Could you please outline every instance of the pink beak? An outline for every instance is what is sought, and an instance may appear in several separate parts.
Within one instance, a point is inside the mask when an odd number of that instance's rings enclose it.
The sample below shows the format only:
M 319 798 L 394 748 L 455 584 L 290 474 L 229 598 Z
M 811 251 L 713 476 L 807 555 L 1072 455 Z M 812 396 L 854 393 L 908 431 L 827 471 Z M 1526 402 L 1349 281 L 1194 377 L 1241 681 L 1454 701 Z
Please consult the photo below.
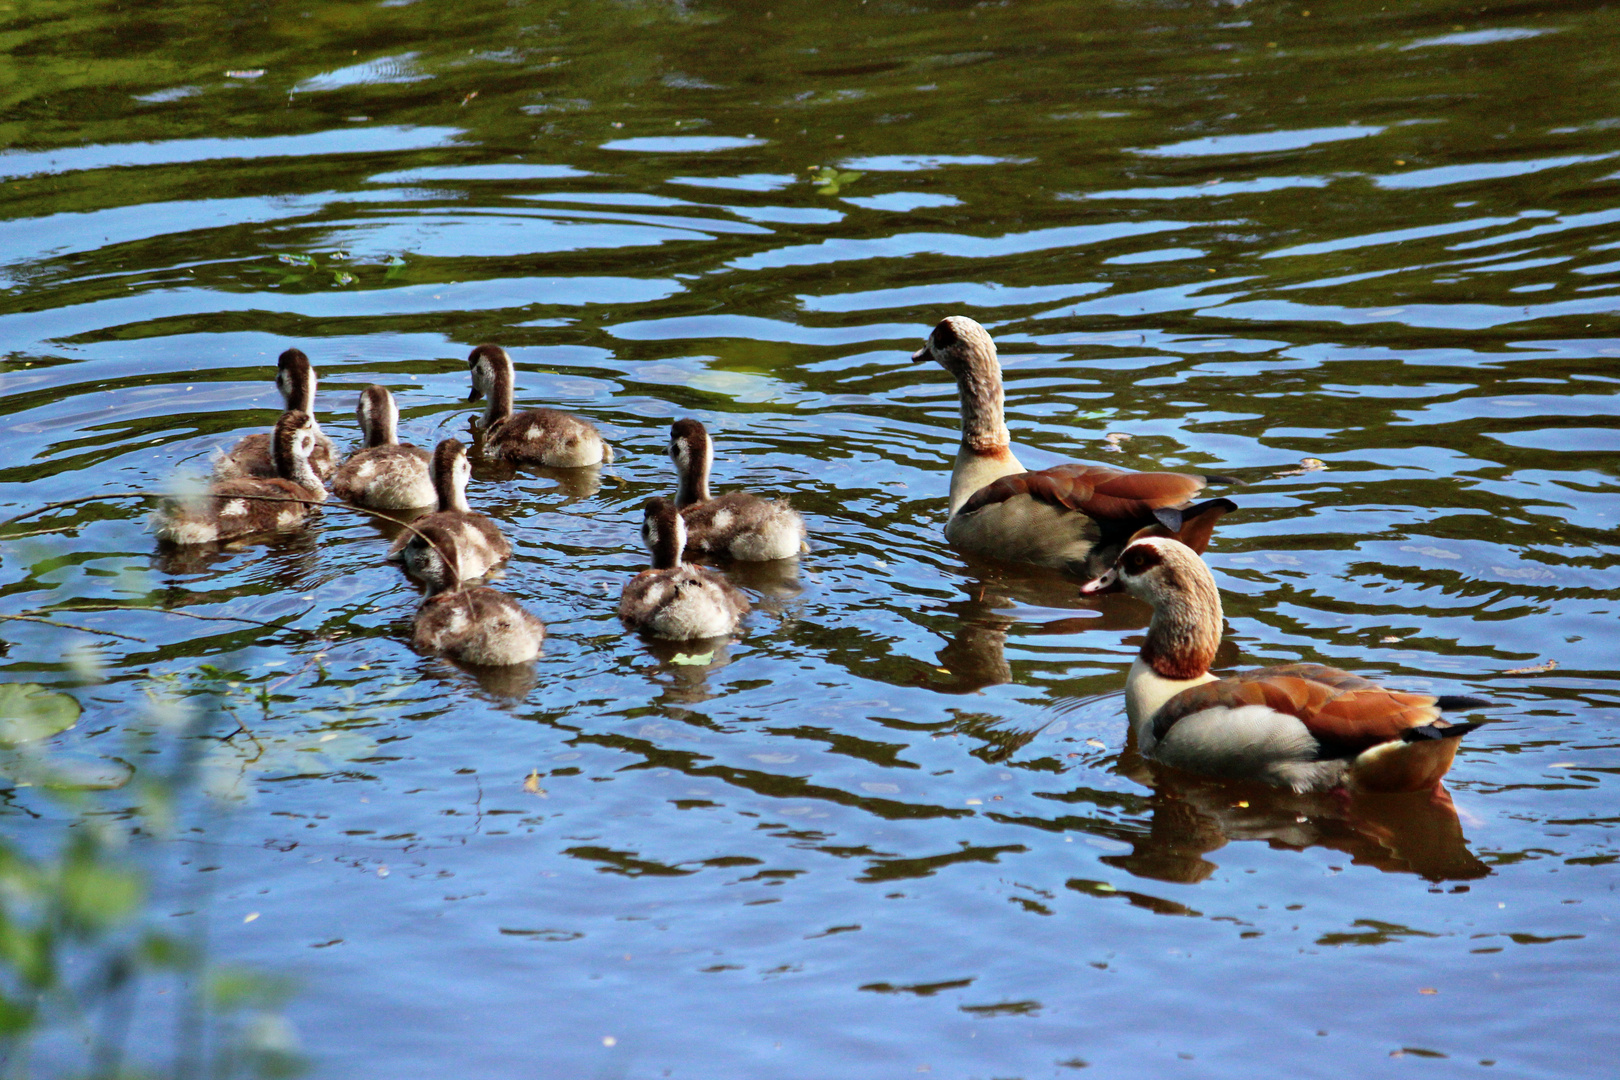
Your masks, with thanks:
M 1080 590 L 1080 595 L 1098 595 L 1122 591 L 1123 585 L 1117 569 L 1111 568 L 1101 576 L 1083 585 Z

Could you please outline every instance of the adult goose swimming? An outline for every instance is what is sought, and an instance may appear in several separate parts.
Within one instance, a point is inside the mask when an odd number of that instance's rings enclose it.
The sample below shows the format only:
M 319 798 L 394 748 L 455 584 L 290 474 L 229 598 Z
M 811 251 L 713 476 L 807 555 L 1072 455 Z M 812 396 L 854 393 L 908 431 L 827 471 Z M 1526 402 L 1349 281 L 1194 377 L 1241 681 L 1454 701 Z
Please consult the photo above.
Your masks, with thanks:
M 1222 636 L 1222 609 L 1215 578 L 1198 554 L 1172 538 L 1150 537 L 1133 541 L 1110 570 L 1081 588 L 1086 594 L 1124 590 L 1151 604 L 1154 611 L 1145 642 L 1127 677 L 1126 706 L 1131 729 L 1142 756 L 1189 771 L 1237 779 L 1250 779 L 1303 792 L 1343 788 L 1374 792 L 1408 792 L 1434 789 L 1451 766 L 1460 738 L 1480 725 L 1442 720 L 1441 711 L 1486 706 L 1481 699 L 1389 690 L 1361 676 L 1319 664 L 1289 664 L 1219 678 L 1208 671 Z
M 471 510 L 465 496 L 465 489 L 472 472 L 464 445 L 458 440 L 446 438 L 436 446 L 430 467 L 437 499 L 437 510 L 411 522 L 418 531 L 430 527 L 444 530 L 456 554 L 458 579 L 479 578 L 512 554 L 512 548 L 496 523 L 486 515 Z M 435 565 L 439 557 L 438 548 L 430 546 L 409 547 L 412 532 L 406 530 L 394 539 L 386 556 L 388 562 L 402 562 L 408 574 L 418 580 L 426 580 L 444 571 Z
M 628 627 L 657 637 L 675 640 L 691 640 L 725 636 L 735 630 L 741 617 L 751 609 L 748 599 L 715 571 L 682 562 L 686 524 L 673 502 L 663 498 L 654 498 L 645 503 L 642 540 L 652 553 L 652 567 L 637 574 L 623 589 L 618 614 Z
M 437 497 L 431 468 L 432 456 L 425 449 L 397 442 L 398 409 L 391 393 L 381 385 L 369 385 L 361 391 L 356 410 L 357 419 L 366 441 L 365 447 L 352 454 L 335 471 L 332 482 L 333 492 L 350 503 L 374 509 L 405 509 L 435 505 Z
M 472 384 L 468 402 L 489 399 L 483 421 L 485 455 L 497 460 L 557 467 L 583 467 L 612 461 L 612 451 L 593 424 L 572 414 L 544 407 L 513 414 L 514 370 L 510 355 L 499 345 L 485 344 L 474 348 L 468 358 Z
M 317 377 L 306 354 L 296 348 L 289 348 L 279 356 L 276 386 L 284 401 L 286 410 L 303 411 L 315 425 L 315 450 L 310 456 L 310 464 L 322 481 L 332 476 L 336 461 L 333 445 L 314 420 L 313 406 Z M 273 457 L 270 437 L 264 434 L 253 434 L 244 437 L 230 450 L 216 458 L 213 468 L 214 479 L 223 480 L 241 477 L 277 478 L 278 474 Z
M 734 491 L 712 498 L 708 487 L 714 448 L 704 427 L 698 420 L 687 418 L 672 423 L 669 452 L 678 472 L 676 503 L 686 528 L 685 551 L 743 561 L 769 561 L 799 555 L 807 531 L 802 517 L 783 500 L 768 500 L 747 492 Z
M 213 543 L 290 528 L 300 523 L 317 504 L 327 499 L 327 491 L 310 464 L 318 430 L 312 417 L 297 410 L 285 412 L 267 437 L 279 475 L 272 477 L 243 477 L 213 482 L 204 500 L 181 500 L 160 510 L 154 520 L 154 532 L 160 540 L 182 545 Z
M 1176 473 L 1142 473 L 1077 462 L 1028 472 L 1013 455 L 1005 422 L 1002 377 L 994 341 L 981 325 L 969 317 L 951 316 L 940 322 L 912 358 L 915 363 L 932 358 L 954 377 L 958 385 L 962 422 L 962 442 L 953 467 L 946 538 L 965 552 L 1004 561 L 1036 564 L 1091 578 L 1105 571 L 1132 537 L 1140 533 L 1175 536 L 1198 552 L 1206 547 L 1216 518 L 1235 507 L 1229 500 L 1217 499 L 1194 505 L 1189 501 L 1209 483 L 1227 479 Z
M 493 667 L 524 663 L 539 655 L 546 627 L 509 595 L 489 587 L 464 587 L 458 567 L 458 537 L 442 524 L 425 521 L 414 526 L 406 545 L 407 559 L 432 570 L 420 576 L 426 591 L 414 619 L 412 645 L 420 651 L 441 654 L 467 664 Z

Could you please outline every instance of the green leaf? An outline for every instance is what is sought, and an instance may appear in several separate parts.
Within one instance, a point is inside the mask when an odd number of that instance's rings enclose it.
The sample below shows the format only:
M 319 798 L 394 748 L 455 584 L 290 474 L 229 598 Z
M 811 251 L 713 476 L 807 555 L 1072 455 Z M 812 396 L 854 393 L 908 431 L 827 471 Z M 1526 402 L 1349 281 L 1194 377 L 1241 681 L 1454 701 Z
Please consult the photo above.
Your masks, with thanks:
M 53 736 L 74 727 L 81 714 L 80 704 L 70 695 L 55 691 L 34 683 L 0 683 L 0 746 L 14 746 L 34 742 Z

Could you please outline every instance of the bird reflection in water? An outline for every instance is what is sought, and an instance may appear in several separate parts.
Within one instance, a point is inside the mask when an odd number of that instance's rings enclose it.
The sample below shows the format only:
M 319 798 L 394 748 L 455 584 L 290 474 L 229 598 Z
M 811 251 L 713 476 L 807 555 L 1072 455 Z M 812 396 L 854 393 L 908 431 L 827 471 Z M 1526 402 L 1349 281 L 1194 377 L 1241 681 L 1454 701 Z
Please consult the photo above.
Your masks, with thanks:
M 423 676 L 447 686 L 456 686 L 470 676 L 484 692 L 494 697 L 516 702 L 526 698 L 537 684 L 537 672 L 533 662 L 491 667 L 464 664 L 446 657 L 433 657 L 425 666 Z
M 476 480 L 491 482 L 507 482 L 519 477 L 536 477 L 554 481 L 556 493 L 562 496 L 561 506 L 566 506 L 594 496 L 605 485 L 602 465 L 565 468 L 531 464 L 517 465 L 507 461 L 489 459 L 484 453 L 482 430 L 478 429 L 470 439 L 469 457 Z M 619 481 L 614 478 L 606 482 L 616 485 Z
M 957 624 L 945 646 L 938 653 L 938 670 L 924 681 L 933 689 L 947 693 L 972 693 L 985 688 L 1012 682 L 1013 675 L 1004 651 L 1010 629 L 1021 622 L 1021 636 L 1065 636 L 1093 630 L 1119 631 L 1145 628 L 1151 613 L 1144 605 L 1107 603 L 1078 595 L 1075 579 L 1055 570 L 1029 566 L 996 564 L 969 559 L 973 576 L 959 583 L 966 596 L 945 604 L 942 609 L 957 615 Z M 1036 610 L 1074 610 L 1074 615 L 1035 622 Z M 1022 608 L 1017 617 L 1007 613 L 1012 608 Z
M 1317 846 L 1346 853 L 1353 864 L 1373 866 L 1386 872 L 1413 873 L 1432 881 L 1466 881 L 1489 876 L 1491 868 L 1469 850 L 1459 816 L 1449 793 L 1443 787 L 1412 794 L 1365 794 L 1341 792 L 1298 794 L 1286 790 L 1200 777 L 1168 769 L 1154 769 L 1148 833 L 1130 839 L 1132 852 L 1102 857 L 1102 861 L 1140 877 L 1187 884 L 1200 882 L 1216 871 L 1217 864 L 1204 857 L 1233 841 L 1264 841 L 1273 848 L 1300 851 Z M 1145 771 L 1134 751 L 1126 750 L 1119 769 L 1130 776 Z
M 656 666 L 645 669 L 649 679 L 661 692 L 652 704 L 680 707 L 697 705 L 715 698 L 719 692 L 710 687 L 708 676 L 730 663 L 729 639 L 721 638 L 693 641 L 672 641 L 642 636 L 640 644 L 658 662 Z

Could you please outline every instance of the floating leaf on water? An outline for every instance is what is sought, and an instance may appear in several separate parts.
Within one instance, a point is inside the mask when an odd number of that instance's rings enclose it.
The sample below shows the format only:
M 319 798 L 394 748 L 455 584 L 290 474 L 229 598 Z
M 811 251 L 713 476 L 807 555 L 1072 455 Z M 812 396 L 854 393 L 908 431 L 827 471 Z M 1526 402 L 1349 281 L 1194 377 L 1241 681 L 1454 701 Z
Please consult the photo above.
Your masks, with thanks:
M 712 662 L 715 654 L 712 650 L 710 652 L 699 654 L 692 654 L 678 653 L 671 657 L 670 663 L 685 666 L 703 666 Z
M 333 275 L 334 284 L 339 285 L 346 285 L 353 284 L 357 280 L 353 274 L 343 271 L 335 271 Z
M 863 174 L 859 172 L 841 172 L 835 168 L 818 166 L 811 169 L 812 174 L 811 182 L 820 185 L 817 189 L 818 193 L 828 195 L 837 194 L 841 187 L 849 185 L 860 178 Z
M 1558 667 L 1558 661 L 1554 659 L 1549 659 L 1545 662 L 1535 665 L 1504 670 L 1503 674 L 1522 674 L 1541 673 L 1553 670 Z
M 530 774 L 525 780 L 523 784 L 523 789 L 527 792 L 534 794 L 540 797 L 546 797 L 547 793 L 540 783 L 539 773 L 537 769 L 532 769 Z
M 317 265 L 316 259 L 312 256 L 305 254 L 299 254 L 279 253 L 276 260 L 284 265 L 301 266 L 312 268 Z
M 74 727 L 82 712 L 76 698 L 35 683 L 8 683 L 0 686 L 0 745 L 15 746 L 38 741 L 55 735 Z

